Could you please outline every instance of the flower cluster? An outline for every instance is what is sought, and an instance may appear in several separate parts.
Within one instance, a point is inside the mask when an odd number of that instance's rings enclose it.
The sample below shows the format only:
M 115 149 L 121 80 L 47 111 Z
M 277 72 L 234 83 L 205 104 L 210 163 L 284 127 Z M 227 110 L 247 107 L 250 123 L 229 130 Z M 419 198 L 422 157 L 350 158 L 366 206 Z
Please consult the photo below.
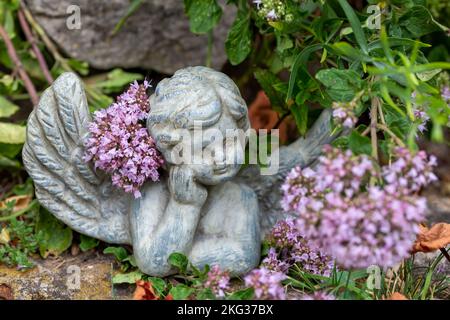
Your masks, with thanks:
M 427 123 L 429 122 L 430 118 L 427 114 L 424 106 L 423 105 L 419 105 L 416 103 L 416 99 L 417 93 L 413 92 L 411 98 L 412 96 L 413 108 L 413 113 L 418 125 L 417 129 L 418 129 L 420 133 L 423 133 L 427 128 Z
M 136 198 L 140 197 L 139 187 L 148 179 L 155 181 L 159 180 L 159 174 L 158 170 L 164 162 L 162 157 L 155 147 L 154 140 L 150 137 L 145 125 L 149 110 L 149 101 L 146 90 L 150 85 L 146 80 L 140 85 L 136 82 L 130 85 L 129 89 L 117 98 L 117 101 L 106 109 L 95 112 L 94 121 L 89 124 L 90 137 L 85 142 L 86 152 L 84 161 L 93 161 L 95 168 L 99 168 L 112 175 L 113 185 L 122 188 L 125 192 L 133 193 Z
M 255 269 L 245 276 L 244 280 L 247 287 L 253 287 L 255 294 L 256 298 L 264 300 L 281 300 L 285 299 L 285 293 L 284 288 L 281 283 L 286 277 L 284 273 L 271 271 L 264 267 L 260 267 L 262 268 Z
M 224 297 L 226 292 L 229 288 L 230 276 L 227 271 L 222 271 L 218 265 L 213 265 L 207 275 L 207 278 L 204 284 L 204 288 L 209 288 L 216 296 L 220 297 Z
M 288 11 L 286 7 L 285 1 L 281 0 L 253 0 L 253 3 L 256 5 L 259 15 L 270 21 L 278 21 L 283 20 L 290 23 L 293 19 L 293 15 L 287 12 Z
M 287 272 L 292 265 L 296 264 L 303 270 L 317 275 L 330 276 L 334 266 L 333 259 L 329 256 L 323 253 L 317 248 L 311 245 L 305 238 L 301 236 L 292 218 L 280 221 L 276 224 L 268 238 L 268 243 L 270 247 L 267 257 L 262 261 L 262 265 L 268 269 L 277 272 Z
M 357 117 L 355 115 L 353 107 L 348 103 L 340 102 L 333 102 L 332 107 L 333 111 L 332 115 L 334 124 L 338 126 L 342 126 L 347 128 L 351 128 L 355 125 L 357 121 Z
M 305 294 L 299 299 L 302 300 L 336 300 L 336 297 L 332 294 L 320 291 L 317 291 L 311 294 Z
M 427 161 L 424 151 L 412 156 L 407 149 L 399 149 L 395 152 L 398 158 L 392 167 L 381 168 L 381 174 L 375 167 L 371 160 L 366 156 L 354 156 L 350 150 L 344 151 L 328 146 L 324 149 L 325 155 L 319 158 L 319 163 L 316 170 L 295 168 L 288 176 L 282 188 L 284 194 L 282 204 L 285 210 L 297 212 L 296 226 L 311 243 L 320 247 L 323 251 L 336 258 L 337 263 L 346 268 L 364 268 L 372 264 L 388 267 L 393 266 L 407 256 L 418 231 L 418 224 L 423 220 L 426 209 L 425 199 L 413 195 L 412 192 L 434 179 L 431 169 L 435 164 L 434 160 Z M 398 174 L 407 174 L 406 182 L 402 182 L 403 189 L 398 188 Z M 381 181 L 383 176 L 387 178 L 383 187 L 368 183 L 370 181 Z
M 399 147 L 394 150 L 395 161 L 389 166 L 383 167 L 382 172 L 383 177 L 386 182 L 385 188 L 389 193 L 394 194 L 398 192 L 405 194 L 412 194 L 418 192 L 423 187 L 438 179 L 433 172 L 433 168 L 437 165 L 436 157 L 432 156 L 428 158 L 426 152 L 422 150 L 417 152 L 416 154 L 412 154 L 407 148 Z

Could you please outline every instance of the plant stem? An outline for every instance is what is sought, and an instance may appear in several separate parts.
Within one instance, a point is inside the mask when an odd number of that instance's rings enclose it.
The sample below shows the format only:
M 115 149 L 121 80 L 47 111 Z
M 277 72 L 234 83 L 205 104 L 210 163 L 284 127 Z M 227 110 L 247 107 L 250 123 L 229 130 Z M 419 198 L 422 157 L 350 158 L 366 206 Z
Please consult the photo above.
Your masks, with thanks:
M 25 213 L 34 207 L 38 204 L 37 200 L 33 200 L 26 208 L 19 210 L 8 216 L 0 216 L 0 222 L 9 220 L 17 217 Z
M 370 127 L 371 138 L 372 152 L 372 157 L 376 160 L 378 161 L 378 149 L 377 134 L 378 110 L 378 106 L 380 102 L 378 97 L 374 97 L 373 99 L 372 97 L 372 103 L 370 113 L 371 120 Z
M 450 256 L 446 250 L 445 248 L 440 248 L 440 250 L 444 257 L 450 262 Z
M 406 146 L 400 138 L 396 135 L 385 125 L 381 124 L 377 124 L 377 128 L 384 131 L 385 132 L 389 134 L 389 136 L 391 136 L 395 142 L 397 144 L 402 147 L 404 147 Z
M 207 67 L 211 67 L 212 56 L 213 40 L 213 29 L 208 32 L 208 45 L 207 50 L 206 65 Z
M 21 6 L 27 21 L 28 21 L 31 26 L 37 33 L 44 43 L 47 48 L 51 53 L 54 58 L 61 66 L 65 71 L 71 72 L 73 71 L 66 59 L 61 56 L 56 47 L 46 34 L 39 24 L 37 23 L 23 2 L 21 2 Z
M 39 103 L 39 98 L 37 92 L 29 76 L 25 70 L 19 58 L 12 42 L 2 25 L 0 25 L 0 36 L 4 41 L 7 48 L 8 55 L 12 61 L 16 68 L 18 72 L 20 77 L 24 83 L 26 89 L 30 96 L 30 99 L 34 107 Z
M 54 80 L 50 73 L 49 69 L 45 60 L 43 56 L 36 43 L 36 41 L 33 35 L 27 22 L 23 12 L 21 8 L 18 11 L 18 16 L 19 22 L 28 42 L 31 44 L 33 53 L 34 53 L 42 71 L 44 75 L 44 76 L 49 84 L 52 84 Z

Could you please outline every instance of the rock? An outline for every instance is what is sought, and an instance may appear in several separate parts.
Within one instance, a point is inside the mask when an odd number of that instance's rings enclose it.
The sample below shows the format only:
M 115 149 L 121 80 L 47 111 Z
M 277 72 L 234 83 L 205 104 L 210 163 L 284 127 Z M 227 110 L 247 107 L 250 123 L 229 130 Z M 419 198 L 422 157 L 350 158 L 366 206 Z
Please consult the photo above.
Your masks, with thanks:
M 193 35 L 189 30 L 189 22 L 184 12 L 183 2 L 179 0 L 145 0 L 142 6 L 130 17 L 117 34 L 113 36 L 112 32 L 115 26 L 126 13 L 131 2 L 120 0 L 27 0 L 26 2 L 32 14 L 47 33 L 68 56 L 88 62 L 91 66 L 100 69 L 107 69 L 115 67 L 132 68 L 136 67 L 155 70 L 162 73 L 171 74 L 178 69 L 192 65 L 205 65 L 207 50 L 207 35 Z M 235 14 L 234 6 L 224 6 L 225 1 L 221 1 L 224 12 L 220 23 L 214 30 L 214 43 L 212 51 L 212 67 L 220 69 L 227 59 L 224 48 L 224 44 L 229 28 L 234 20 Z M 80 7 L 81 23 L 81 29 L 69 30 L 66 24 L 68 18 L 73 15 L 73 11 L 66 12 L 69 5 L 76 5 Z
M 80 300 L 128 299 L 132 297 L 134 285 L 126 286 L 112 286 L 111 279 L 114 274 L 118 272 L 115 267 L 114 258 L 110 256 L 100 255 L 91 250 L 74 257 L 67 253 L 57 258 L 49 258 L 44 260 L 39 258 L 34 260 L 36 267 L 26 271 L 22 271 L 0 264 L 0 299 L 33 300 L 73 299 Z M 76 272 L 79 267 L 79 286 L 77 286 Z

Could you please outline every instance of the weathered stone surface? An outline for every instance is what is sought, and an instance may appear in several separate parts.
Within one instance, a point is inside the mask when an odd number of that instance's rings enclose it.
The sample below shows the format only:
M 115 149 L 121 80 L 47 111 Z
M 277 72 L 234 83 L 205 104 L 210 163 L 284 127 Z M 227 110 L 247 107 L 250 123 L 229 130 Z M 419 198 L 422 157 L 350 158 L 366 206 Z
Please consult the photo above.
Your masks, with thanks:
M 114 258 L 91 251 L 73 257 L 69 253 L 57 258 L 49 258 L 45 260 L 38 258 L 34 260 L 36 267 L 26 271 L 20 271 L 0 264 L 0 299 L 33 300 L 73 299 L 78 300 L 128 299 L 132 297 L 134 286 L 116 286 L 112 287 L 111 278 L 117 272 L 114 268 Z M 80 287 L 76 289 L 76 280 L 73 272 L 77 267 L 80 271 Z
M 120 31 L 113 37 L 112 32 L 116 24 L 127 12 L 130 2 L 122 0 L 27 0 L 26 2 L 33 15 L 51 38 L 70 56 L 87 62 L 95 68 L 104 69 L 115 67 L 131 68 L 136 67 L 156 70 L 162 73 L 171 74 L 180 68 L 192 65 L 205 65 L 207 50 L 207 35 L 194 35 L 189 30 L 189 21 L 184 13 L 183 0 L 146 0 L 142 6 L 130 17 Z M 221 22 L 214 30 L 214 43 L 212 53 L 212 66 L 219 69 L 226 61 L 224 44 L 229 28 L 234 20 L 235 12 L 234 7 L 223 5 L 224 11 Z M 69 15 L 66 9 L 71 5 L 79 5 L 81 12 L 81 29 L 69 30 L 65 24 Z

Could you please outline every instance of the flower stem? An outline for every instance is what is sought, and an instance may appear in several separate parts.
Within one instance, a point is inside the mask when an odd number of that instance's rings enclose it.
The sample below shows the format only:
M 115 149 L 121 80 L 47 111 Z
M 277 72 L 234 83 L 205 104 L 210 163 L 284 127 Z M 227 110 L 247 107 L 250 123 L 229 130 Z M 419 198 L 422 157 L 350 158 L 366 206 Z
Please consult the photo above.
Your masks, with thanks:
M 3 26 L 0 25 L 0 37 L 3 38 L 4 42 L 6 46 L 8 55 L 15 66 L 16 67 L 20 77 L 22 80 L 26 89 L 30 96 L 30 99 L 34 107 L 39 103 L 39 98 L 36 89 L 29 76 L 25 70 L 23 64 L 22 64 L 12 42 Z
M 392 137 L 396 144 L 397 144 L 402 147 L 404 147 L 406 146 L 400 138 L 394 133 L 385 125 L 381 124 L 377 124 L 377 128 L 384 131 L 385 132 L 390 136 Z
M 378 106 L 380 102 L 378 97 L 374 97 L 373 99 L 372 97 L 372 103 L 370 113 L 371 120 L 370 127 L 371 138 L 372 152 L 372 157 L 376 160 L 378 161 L 378 147 L 377 136 L 378 110 Z

